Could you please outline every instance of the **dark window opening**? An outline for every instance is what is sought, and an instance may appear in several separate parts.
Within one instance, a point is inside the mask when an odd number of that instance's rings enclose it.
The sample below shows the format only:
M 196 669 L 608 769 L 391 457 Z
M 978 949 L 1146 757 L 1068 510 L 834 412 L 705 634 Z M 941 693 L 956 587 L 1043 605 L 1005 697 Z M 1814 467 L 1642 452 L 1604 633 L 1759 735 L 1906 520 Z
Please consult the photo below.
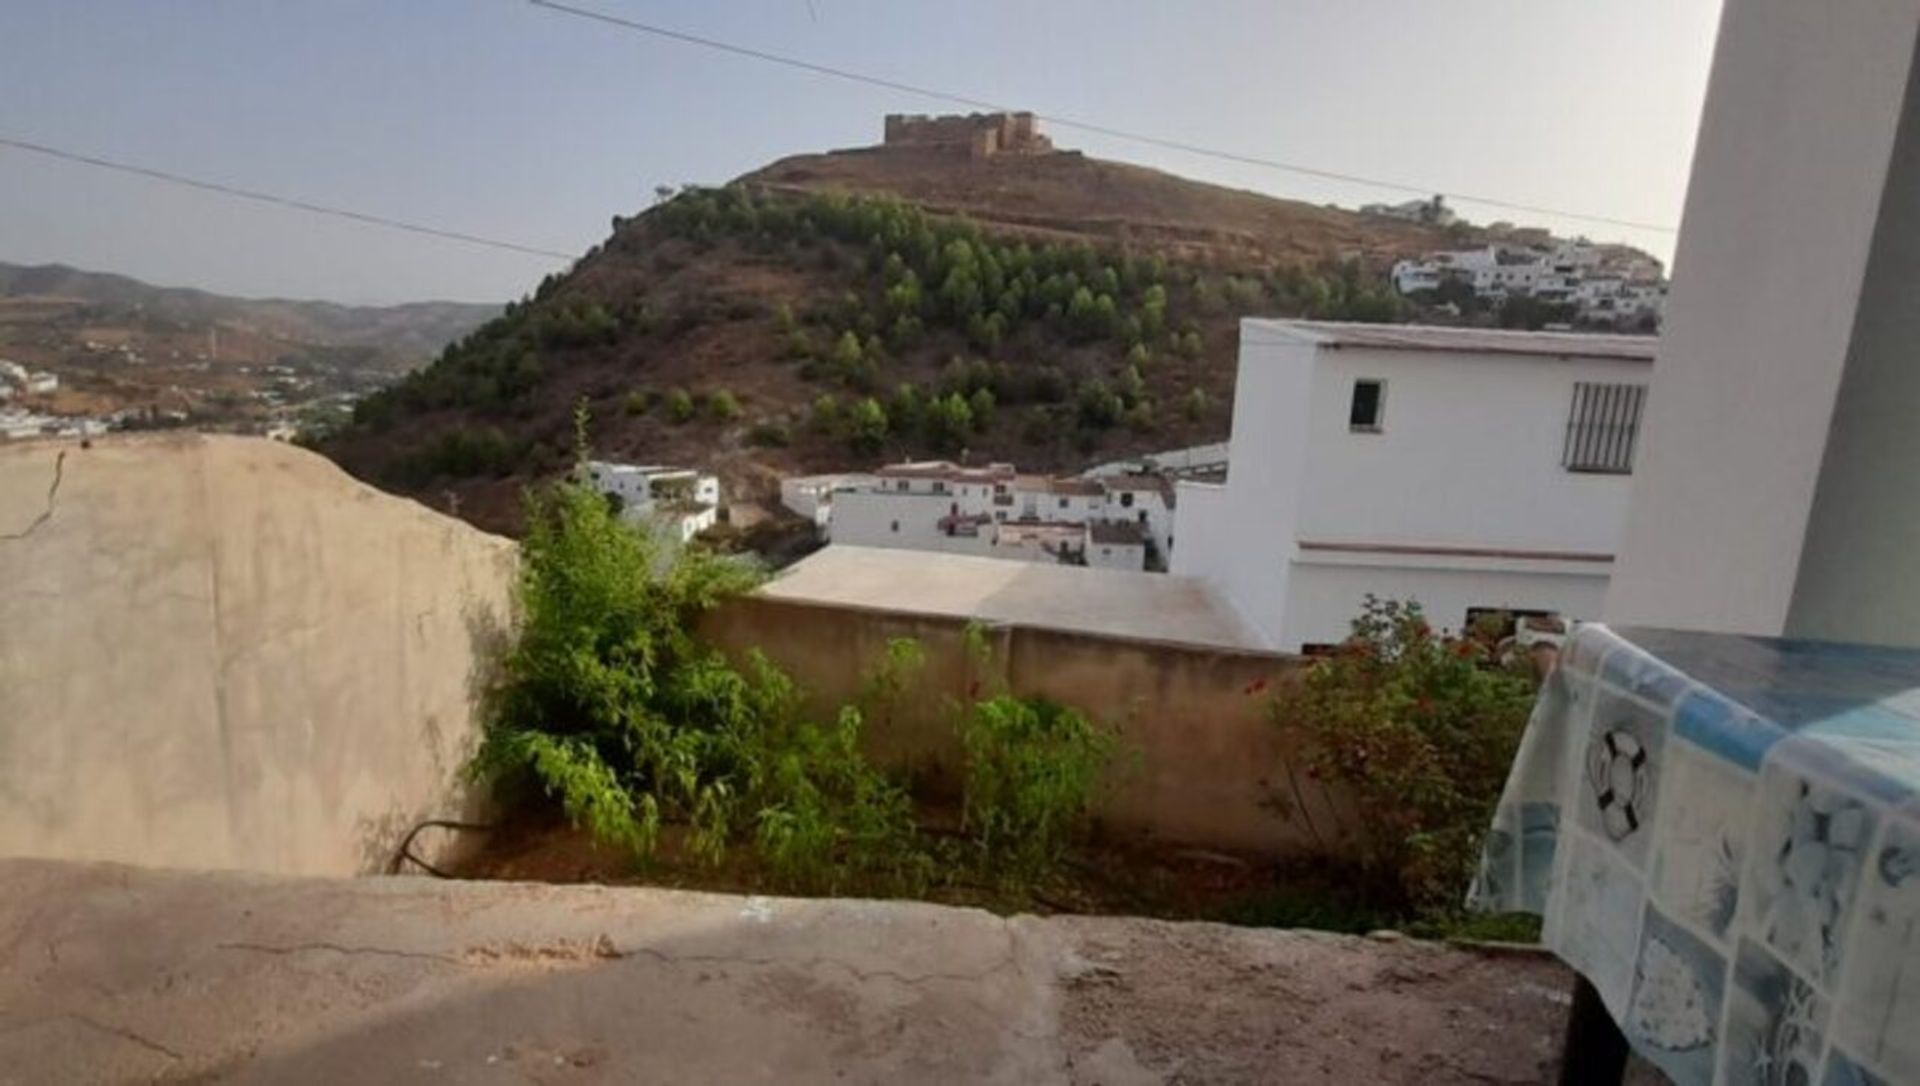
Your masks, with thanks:
M 1631 474 L 1638 428 L 1644 405 L 1646 386 L 1633 384 L 1601 384 L 1576 383 L 1568 420 L 1563 451 L 1563 466 L 1567 471 L 1592 473 Z
M 895 533 L 899 532 L 899 522 L 896 520 L 891 522 L 891 531 Z
M 1385 387 L 1385 382 L 1380 380 L 1362 379 L 1354 382 L 1349 418 L 1350 430 L 1358 432 L 1378 432 L 1382 430 Z
M 1120 499 L 1120 504 L 1124 507 L 1132 507 L 1134 500 L 1134 496 L 1132 492 L 1122 492 Z

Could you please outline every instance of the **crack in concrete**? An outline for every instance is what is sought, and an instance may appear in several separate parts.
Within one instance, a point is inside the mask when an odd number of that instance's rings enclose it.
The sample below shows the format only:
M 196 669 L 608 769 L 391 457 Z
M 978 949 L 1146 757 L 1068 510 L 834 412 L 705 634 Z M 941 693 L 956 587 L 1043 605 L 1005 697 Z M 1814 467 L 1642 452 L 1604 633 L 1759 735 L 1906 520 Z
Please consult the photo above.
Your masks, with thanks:
M 804 958 L 752 957 L 719 954 L 705 955 L 678 955 L 651 947 L 638 947 L 617 952 L 618 958 L 644 956 L 669 965 L 733 965 L 764 968 L 785 967 L 803 970 L 828 967 L 838 968 L 860 982 L 884 979 L 909 986 L 933 982 L 968 983 L 980 982 L 1008 968 L 1019 969 L 1014 957 L 1010 954 L 986 969 L 970 973 L 940 972 L 913 974 L 887 969 L 865 969 L 840 959 L 818 956 Z
M 0 535 L 0 541 L 17 541 L 26 539 L 52 518 L 55 511 L 57 495 L 63 480 L 64 461 L 68 452 L 64 449 L 58 452 L 54 464 L 53 476 L 48 489 L 44 510 L 24 528 L 17 531 Z
M 464 966 L 473 964 L 449 955 L 420 951 L 411 951 L 377 947 L 344 945 L 330 942 L 312 942 L 282 946 L 251 943 L 231 942 L 216 944 L 216 949 L 251 952 L 280 956 L 314 952 L 328 952 L 348 956 L 362 955 L 435 961 L 456 966 Z
M 127 1028 L 106 1023 L 80 1012 L 64 1012 L 30 1020 L 0 1029 L 0 1034 L 16 1033 L 35 1027 L 63 1020 L 73 1021 L 96 1031 L 120 1038 L 177 1061 L 186 1059 L 182 1053 Z
M 725 954 L 682 955 L 652 947 L 617 948 L 607 942 L 607 949 L 595 949 L 590 960 L 619 960 L 642 956 L 670 966 L 708 965 L 762 968 L 785 967 L 803 970 L 833 967 L 841 970 L 860 982 L 883 979 L 910 986 L 934 982 L 969 983 L 981 982 L 1002 971 L 1021 968 L 1011 945 L 1006 955 L 988 968 L 972 972 L 934 972 L 917 974 L 888 969 L 867 969 L 842 960 L 823 956 L 801 958 L 759 957 Z M 317 941 L 288 945 L 230 942 L 216 944 L 217 949 L 283 956 L 303 953 L 322 952 L 351 956 L 362 955 L 431 961 L 464 968 L 487 968 L 540 959 L 536 947 L 518 955 L 495 947 L 473 947 L 459 955 Z

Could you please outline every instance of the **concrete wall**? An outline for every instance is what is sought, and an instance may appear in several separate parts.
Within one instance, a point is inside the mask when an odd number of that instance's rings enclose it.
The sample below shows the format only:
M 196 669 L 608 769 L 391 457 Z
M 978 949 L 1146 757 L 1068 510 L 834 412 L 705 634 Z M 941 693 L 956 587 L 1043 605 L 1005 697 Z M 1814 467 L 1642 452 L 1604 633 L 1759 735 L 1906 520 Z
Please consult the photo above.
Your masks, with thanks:
M 859 696 L 865 674 L 895 637 L 919 641 L 928 661 L 915 687 L 889 712 L 868 721 L 869 752 L 885 764 L 913 769 L 925 788 L 952 793 L 958 750 L 951 705 L 971 690 L 992 691 L 1000 682 L 1016 694 L 1047 696 L 1119 728 L 1122 752 L 1098 815 L 1111 828 L 1204 847 L 1302 855 L 1339 846 L 1338 824 L 1326 793 L 1299 773 L 1288 774 L 1290 747 L 1266 714 L 1268 686 L 1297 663 L 1291 657 L 1004 625 L 990 628 L 994 662 L 987 673 L 977 672 L 965 648 L 966 620 L 753 596 L 732 602 L 706 618 L 702 632 L 732 653 L 758 648 L 802 682 L 824 712 Z M 1297 786 L 1304 791 L 1311 819 L 1282 815 L 1275 805 Z
M 1580 571 L 1565 563 L 1498 563 L 1468 559 L 1431 559 L 1384 556 L 1377 560 L 1352 560 L 1343 555 L 1298 558 L 1291 571 L 1283 637 L 1287 644 L 1336 643 L 1345 638 L 1368 593 L 1384 599 L 1416 600 L 1434 627 L 1455 632 L 1462 630 L 1469 608 L 1556 612 L 1588 619 L 1601 613 L 1607 582 L 1604 565 L 1597 571 Z
M 1260 322 L 1243 320 L 1232 416 L 1233 456 L 1226 484 L 1217 492 L 1201 484 L 1181 483 L 1176 490 L 1180 522 L 1171 573 L 1204 577 L 1270 645 L 1282 645 L 1284 608 L 1302 498 L 1313 384 L 1312 347 L 1300 344 L 1273 342 L 1259 335 Z
M 400 833 L 424 817 L 459 816 L 468 805 L 459 772 L 476 736 L 472 695 L 508 610 L 515 561 L 512 543 L 363 486 L 314 453 L 259 439 L 180 435 L 0 446 L 0 855 L 116 860 L 150 865 L 237 868 L 284 873 L 349 874 L 384 866 Z
M 1915 501 L 1913 467 L 1920 466 L 1920 366 L 1915 365 L 1915 345 L 1920 343 L 1920 310 L 1915 295 L 1920 283 L 1920 48 L 1909 70 L 1904 109 L 1880 205 L 1879 218 L 1822 465 L 1785 632 L 1792 636 L 1920 645 L 1920 502 Z
M 1905 0 L 1828 4 L 1788 0 L 1728 0 L 1724 10 L 1678 245 L 1666 325 L 1647 411 L 1637 480 L 1607 611 L 1609 621 L 1778 635 L 1786 625 L 1829 442 L 1838 392 L 1861 315 L 1862 290 L 1877 229 L 1899 229 L 1905 213 L 1890 206 L 1890 227 L 1880 223 L 1896 135 L 1908 98 L 1920 2 Z M 1914 414 L 1910 339 L 1896 368 L 1909 374 L 1880 391 L 1863 385 L 1848 409 L 1898 411 L 1909 428 Z M 1885 530 L 1884 544 L 1904 549 L 1895 562 L 1864 572 L 1885 587 L 1914 579 L 1912 527 L 1875 520 L 1856 539 Z M 1856 622 L 1849 635 L 1916 638 L 1910 602 L 1876 632 Z M 1857 468 L 1860 454 L 1909 457 L 1909 444 L 1872 437 L 1860 448 L 1834 447 Z M 1868 464 L 1866 471 L 1893 474 L 1885 485 L 1910 490 L 1911 458 Z M 1899 305 L 1912 306 L 1911 275 L 1894 286 Z M 1892 499 L 1910 515 L 1910 496 Z M 1888 253 L 1889 272 L 1905 259 Z M 1864 566 L 1869 552 L 1848 559 Z
M 831 506 L 830 532 L 833 543 L 853 546 L 880 547 L 979 555 L 987 554 L 991 546 L 991 531 L 971 536 L 946 534 L 939 526 L 956 505 L 964 509 L 984 502 L 963 503 L 957 494 L 920 494 L 857 490 L 834 494 Z

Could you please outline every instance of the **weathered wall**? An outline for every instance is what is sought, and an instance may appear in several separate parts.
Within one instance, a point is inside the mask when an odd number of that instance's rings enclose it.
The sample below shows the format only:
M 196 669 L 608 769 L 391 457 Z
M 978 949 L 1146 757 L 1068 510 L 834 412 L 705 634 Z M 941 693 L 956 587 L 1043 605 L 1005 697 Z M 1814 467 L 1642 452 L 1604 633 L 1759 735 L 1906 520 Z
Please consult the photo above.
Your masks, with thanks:
M 176 435 L 65 444 L 0 445 L 0 855 L 119 860 L 144 864 L 340 874 L 376 869 L 386 862 L 400 833 L 423 817 L 458 815 L 468 802 L 458 774 L 476 736 L 472 696 L 508 611 L 515 556 L 512 543 L 358 484 L 324 459 L 288 445 L 246 438 Z
M 1266 716 L 1267 687 L 1296 662 L 1279 655 L 1001 625 L 989 629 L 994 661 L 985 675 L 971 662 L 965 644 L 965 620 L 750 596 L 730 603 L 706 617 L 702 633 L 732 653 L 758 648 L 804 684 L 822 712 L 854 699 L 891 638 L 912 638 L 921 644 L 927 662 L 913 688 L 867 726 L 869 751 L 885 764 L 911 768 L 934 790 L 951 789 L 958 751 L 951 705 L 972 690 L 990 692 L 1001 681 L 1014 693 L 1049 697 L 1118 727 L 1122 751 L 1098 814 L 1113 829 L 1199 846 L 1295 855 L 1311 853 L 1338 842 L 1326 792 L 1288 768 L 1289 744 Z M 1304 792 L 1310 818 L 1282 813 L 1297 788 Z

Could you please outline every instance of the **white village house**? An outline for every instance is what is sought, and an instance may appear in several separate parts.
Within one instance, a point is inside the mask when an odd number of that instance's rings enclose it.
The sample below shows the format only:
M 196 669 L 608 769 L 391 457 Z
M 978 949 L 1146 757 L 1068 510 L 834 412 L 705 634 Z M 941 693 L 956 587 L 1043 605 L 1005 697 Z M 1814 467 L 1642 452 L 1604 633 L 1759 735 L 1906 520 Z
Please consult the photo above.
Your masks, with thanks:
M 589 460 L 585 468 L 586 482 L 599 492 L 618 499 L 622 518 L 635 523 L 648 522 L 661 525 L 683 543 L 717 522 L 720 493 L 718 477 L 689 469 L 654 465 L 638 465 Z
M 1483 609 L 1598 619 L 1622 532 L 1638 429 L 1657 339 L 1646 337 L 1246 319 L 1242 321 L 1229 472 L 1225 484 L 1179 481 L 1180 545 L 1173 552 L 1172 573 L 1204 577 L 1276 648 L 1287 651 L 1343 640 L 1366 595 L 1419 600 L 1434 625 L 1456 630 Z
M 1437 252 L 1418 260 L 1401 260 L 1392 267 L 1389 277 L 1401 295 L 1435 290 L 1452 280 L 1468 285 L 1478 297 L 1494 303 L 1516 294 L 1573 306 L 1579 319 L 1593 324 L 1623 326 L 1649 318 L 1657 321 L 1664 312 L 1668 288 L 1658 262 L 1637 251 L 1575 240 L 1544 246 L 1493 243 L 1474 249 Z
M 1164 567 L 1173 546 L 1174 493 L 1170 480 L 1154 474 L 1064 478 L 1020 473 L 1009 463 L 970 467 L 942 460 L 889 465 L 853 484 L 832 489 L 826 534 L 834 544 L 947 552 L 1032 561 L 1051 561 L 1135 570 Z M 796 493 L 789 507 L 819 499 L 815 493 Z

